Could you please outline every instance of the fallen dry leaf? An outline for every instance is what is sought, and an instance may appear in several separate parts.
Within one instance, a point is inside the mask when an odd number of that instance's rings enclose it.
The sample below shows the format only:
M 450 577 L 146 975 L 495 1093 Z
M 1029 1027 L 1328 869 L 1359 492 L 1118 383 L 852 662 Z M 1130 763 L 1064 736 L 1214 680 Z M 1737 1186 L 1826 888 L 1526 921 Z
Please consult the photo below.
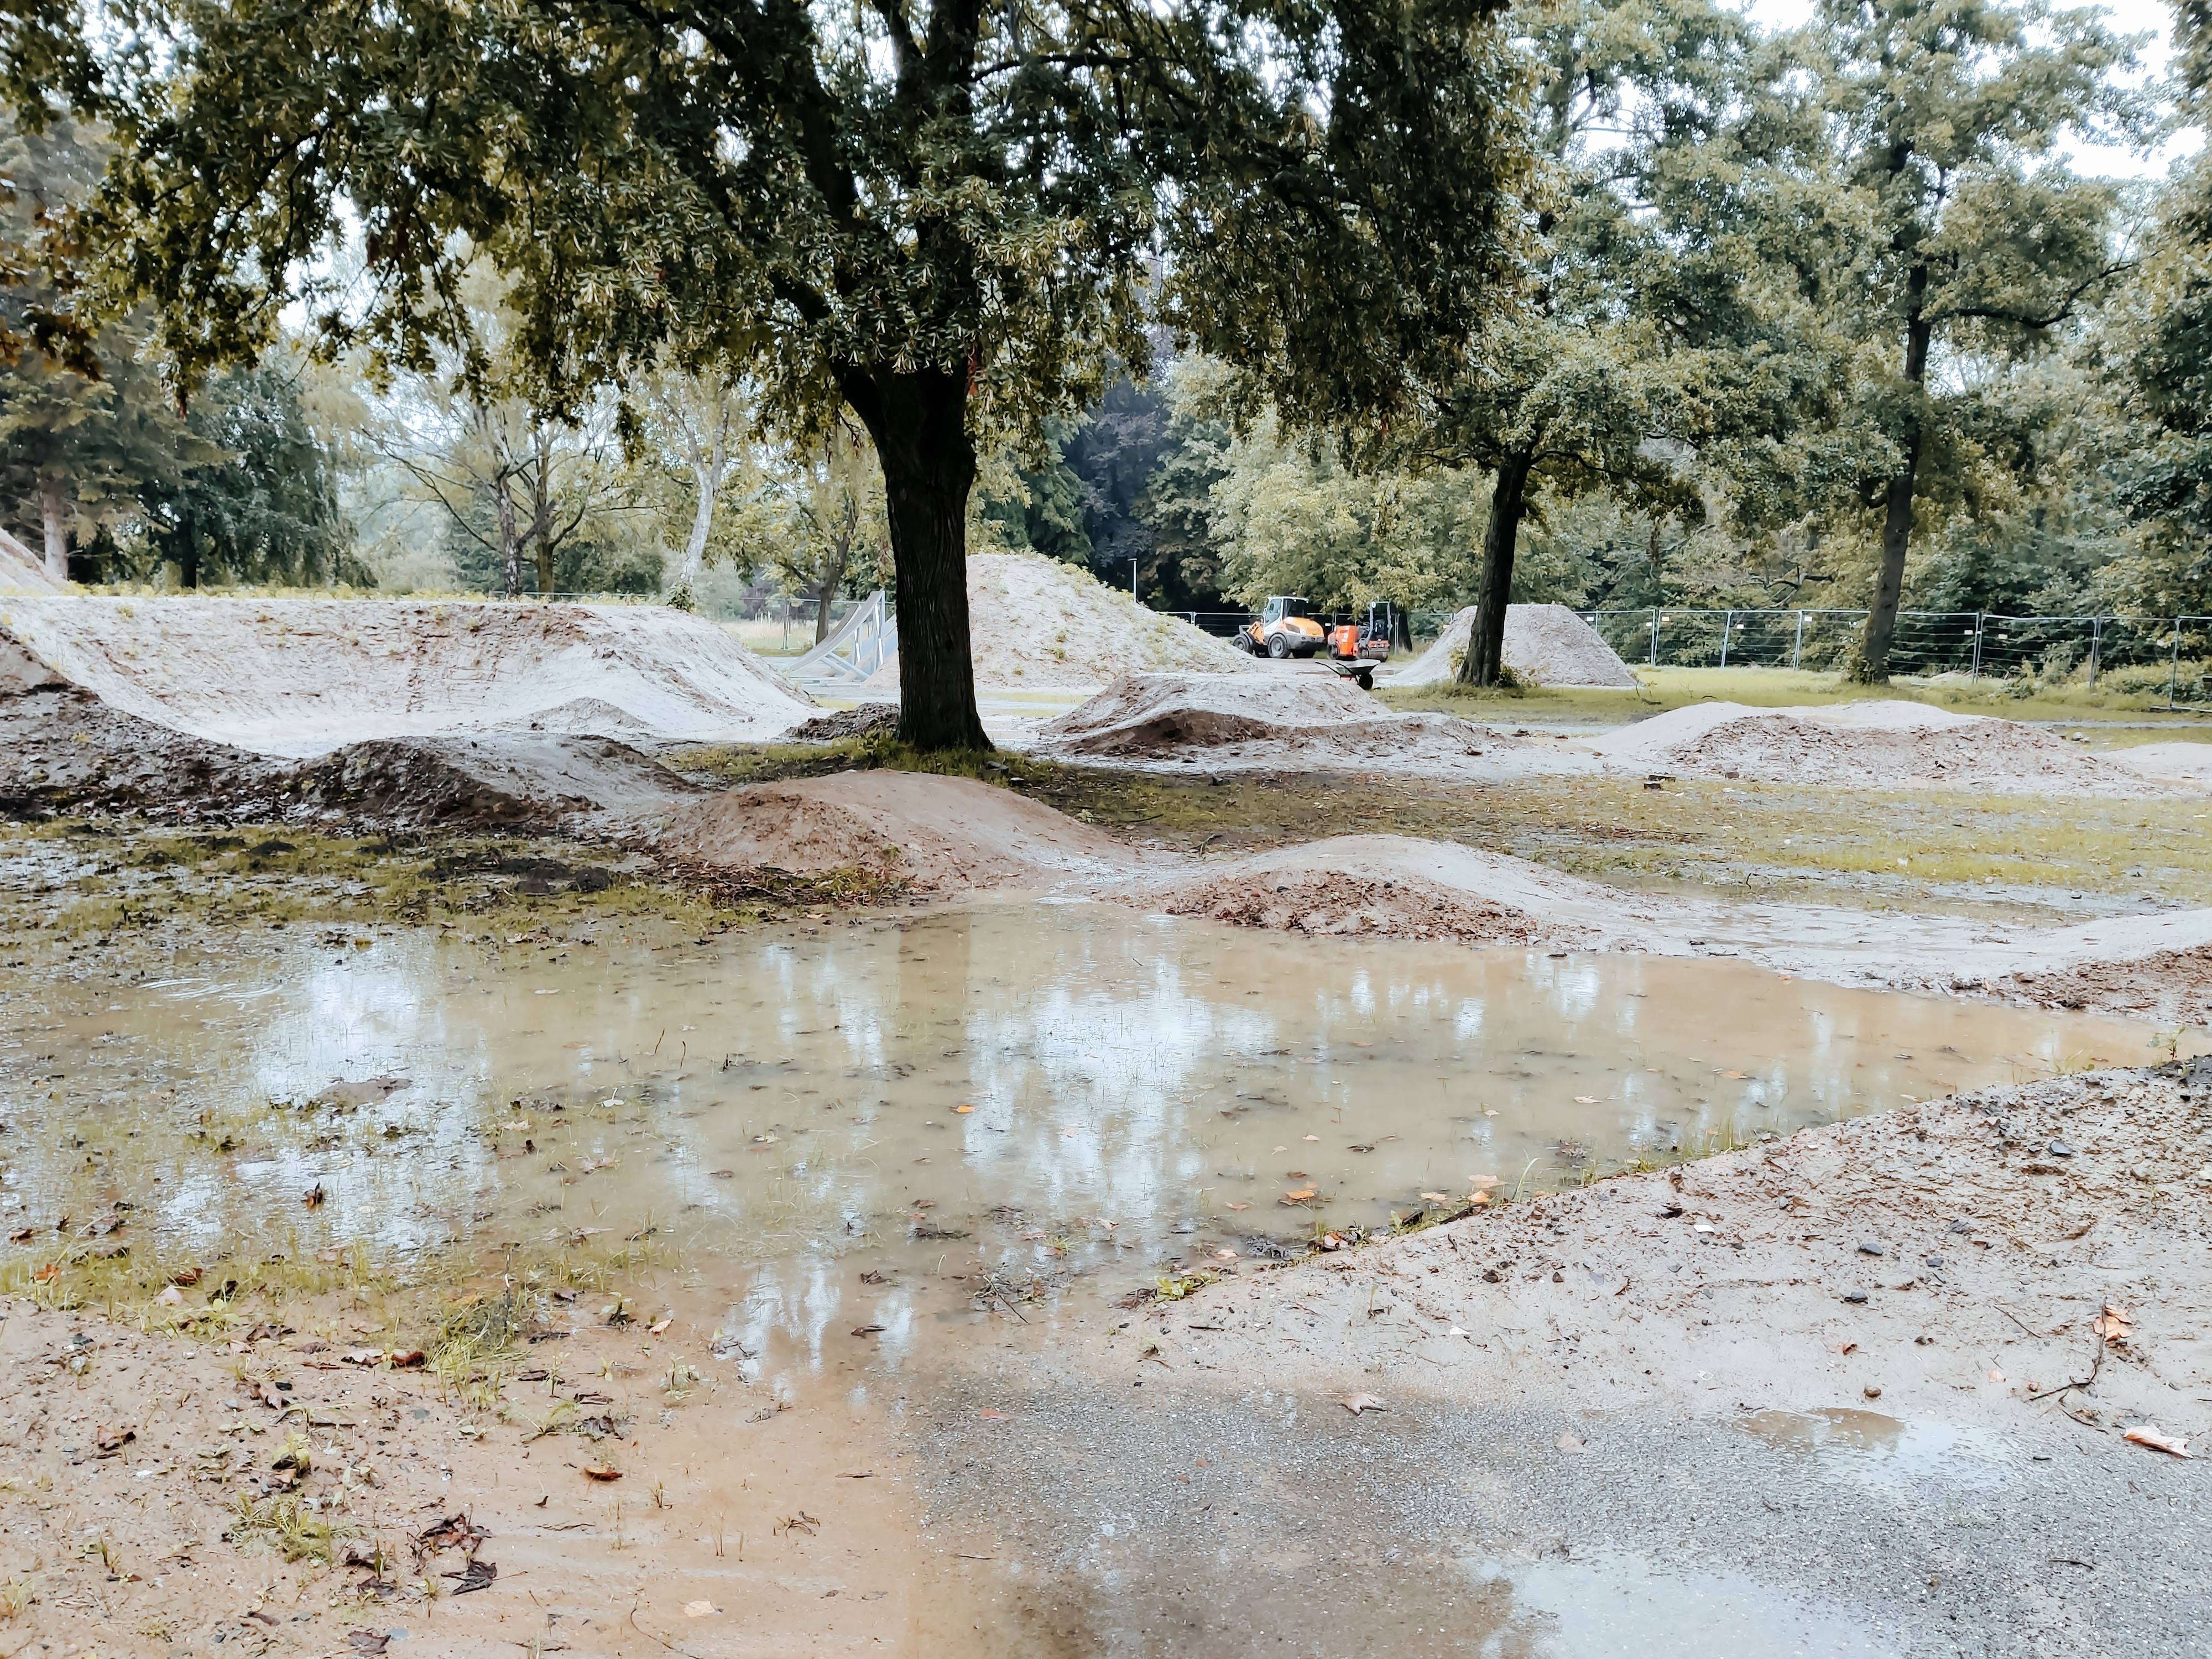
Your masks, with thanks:
M 714 1615 L 720 1611 L 710 1600 L 698 1600 L 684 1603 L 684 1611 L 686 1616 L 694 1619 Z
M 1433 1203 L 1443 1203 L 1449 1201 L 1449 1195 L 1442 1193 L 1431 1192 L 1424 1192 L 1419 1195 L 1425 1201 Z
M 1303 1137 L 1304 1140 L 1309 1142 L 1319 1142 L 1320 1136 L 1310 1134 Z
M 1573 1097 L 1575 1103 L 1586 1104 L 1597 1103 L 1596 1097 L 1590 1097 L 1577 1096 Z
M 977 1414 L 980 1420 L 1010 1420 L 1010 1414 L 994 1409 L 986 1408 L 979 1411 Z
M 183 1292 L 176 1286 L 173 1285 L 164 1288 L 157 1299 L 163 1304 L 168 1306 L 179 1306 L 184 1302 Z
M 1827 1346 L 1830 1350 L 1838 1354 L 1849 1354 L 1856 1350 L 1857 1344 L 1853 1340 L 1830 1340 Z
M 957 1115 L 971 1115 L 977 1109 L 973 1104 L 963 1103 L 954 1109 Z
M 586 1464 L 582 1467 L 582 1472 L 587 1478 L 599 1481 L 613 1481 L 622 1478 L 622 1472 L 610 1465 L 603 1464 Z
M 2160 1433 L 2154 1425 L 2145 1425 L 2125 1430 L 2124 1437 L 2126 1440 L 2166 1452 L 2179 1458 L 2190 1459 L 2192 1455 L 2187 1449 L 2186 1436 L 2170 1436 Z
M 672 1322 L 672 1316 L 665 1316 L 659 1320 L 647 1326 L 648 1334 L 658 1334 L 666 1330 Z
M 2102 1313 L 2093 1319 L 2092 1326 L 2094 1333 L 2110 1345 L 2118 1346 L 2124 1344 L 2131 1334 L 2131 1316 L 2117 1304 L 2105 1304 Z
M 1739 1070 L 1729 1069 L 1720 1073 L 1721 1076 L 1726 1079 L 1739 1080 L 1743 1080 L 1747 1079 L 1747 1074 Z
M 1563 1452 L 1577 1453 L 1586 1449 L 1588 1443 L 1571 1433 L 1562 1433 L 1555 1443 L 1558 1449 Z
M 1238 1201 L 1227 1202 L 1224 1207 L 1231 1211 L 1243 1211 L 1250 1208 L 1249 1202 Z
M 1310 1187 L 1287 1192 L 1285 1195 L 1285 1202 L 1301 1203 L 1315 1198 L 1317 1189 Z
M 1384 1402 L 1378 1397 L 1366 1392 L 1356 1392 L 1344 1397 L 1340 1402 L 1346 1410 L 1357 1416 L 1366 1411 L 1381 1411 L 1386 1409 Z
M 1994 1383 L 2002 1384 L 2006 1380 L 2000 1370 L 1991 1369 L 1987 1373 L 1988 1380 Z

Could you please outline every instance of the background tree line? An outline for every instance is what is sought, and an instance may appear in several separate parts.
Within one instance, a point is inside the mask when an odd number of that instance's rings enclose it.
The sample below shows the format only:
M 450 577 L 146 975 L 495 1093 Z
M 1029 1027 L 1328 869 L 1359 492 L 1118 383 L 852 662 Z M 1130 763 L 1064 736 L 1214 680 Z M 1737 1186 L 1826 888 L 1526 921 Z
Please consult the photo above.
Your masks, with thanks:
M 0 139 L 0 515 L 77 579 L 368 584 L 507 592 L 693 592 L 717 568 L 822 602 L 883 584 L 951 653 L 950 556 L 986 547 L 1033 548 L 1178 611 L 1229 609 L 1291 591 L 1330 605 L 1481 606 L 1466 678 L 1492 678 L 1504 602 L 1870 609 L 1856 667 L 1881 676 L 1896 610 L 2211 611 L 2212 431 L 2205 378 L 2212 169 L 2200 153 L 2157 185 L 2081 177 L 2066 158 L 2081 143 L 2142 145 L 2201 127 L 2212 63 L 2204 7 L 2184 0 L 2171 85 L 2140 85 L 2134 40 L 2039 0 L 1822 0 L 1802 28 L 1771 33 L 1707 0 L 1538 0 L 1525 5 L 1249 9 L 1254 44 L 1224 49 L 1207 7 L 1127 15 L 884 3 L 853 16 L 762 0 L 743 39 L 677 3 L 590 15 L 560 59 L 516 13 L 402 4 L 382 23 L 276 27 L 244 0 L 131 7 L 93 32 L 72 0 L 26 0 L 0 26 L 15 119 Z M 551 162 L 616 139 L 571 128 L 581 100 L 664 170 L 556 188 L 434 97 L 374 128 L 336 108 L 328 59 L 372 82 L 434 46 L 426 73 L 452 75 Z M 467 155 L 435 179 L 393 170 L 404 119 L 430 121 Z M 316 187 L 281 199 L 240 179 L 284 147 L 314 149 Z M 786 220 L 718 215 L 740 181 Z M 648 58 L 662 78 L 653 103 L 618 71 Z M 517 201 L 567 238 L 518 238 Z M 738 164 L 714 133 L 764 135 Z M 804 68 L 801 108 L 767 60 Z M 228 127 L 194 116 L 238 101 Z

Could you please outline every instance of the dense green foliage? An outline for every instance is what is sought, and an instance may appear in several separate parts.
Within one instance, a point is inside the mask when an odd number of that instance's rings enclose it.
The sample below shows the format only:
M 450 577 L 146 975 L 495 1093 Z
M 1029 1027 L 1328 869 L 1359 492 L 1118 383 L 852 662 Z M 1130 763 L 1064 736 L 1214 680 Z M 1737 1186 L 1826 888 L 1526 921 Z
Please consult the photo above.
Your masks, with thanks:
M 1886 673 L 1897 611 L 2212 612 L 2212 159 L 2137 187 L 2076 175 L 2069 147 L 2200 125 L 2212 87 L 2212 4 L 2182 0 L 2175 88 L 2130 91 L 2131 46 L 2090 14 L 2024 0 L 1819 0 L 1802 28 L 1765 33 L 1714 0 L 1407 0 L 987 9 L 976 0 L 707 5 L 676 0 L 398 0 L 367 12 L 244 0 L 17 0 L 0 15 L 0 73 L 19 118 L 0 142 L 0 516 L 76 576 L 690 592 L 714 565 L 813 605 L 885 585 L 898 600 L 912 739 L 976 743 L 959 557 L 969 547 L 1031 547 L 1172 611 L 1225 610 L 1292 591 L 1327 605 L 1479 606 L 1465 678 L 1495 676 L 1506 601 L 1868 610 L 1853 671 Z

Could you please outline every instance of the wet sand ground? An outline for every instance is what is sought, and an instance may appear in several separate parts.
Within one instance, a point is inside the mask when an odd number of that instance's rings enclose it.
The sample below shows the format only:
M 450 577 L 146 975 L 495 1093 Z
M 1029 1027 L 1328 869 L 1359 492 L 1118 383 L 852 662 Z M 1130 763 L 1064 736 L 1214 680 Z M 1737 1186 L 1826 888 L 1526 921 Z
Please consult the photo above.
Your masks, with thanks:
M 511 1359 L 447 1376 L 348 1365 L 349 1347 L 392 1340 L 362 1302 L 285 1311 L 292 1333 L 240 1331 L 239 1353 L 11 1304 L 0 1340 L 16 1397 L 0 1425 L 11 1486 L 0 1498 L 0 1572 L 36 1595 L 6 1629 L 107 1653 L 356 1652 L 355 1630 L 402 1653 L 1089 1655 L 2199 1653 L 2212 1609 L 2203 1465 L 2125 1437 L 2130 1429 L 2189 1444 L 2212 1428 L 2210 1076 L 2177 1066 L 1982 1091 L 1458 1221 L 1293 1267 L 1230 1273 L 1182 1301 L 943 1314 L 925 1348 L 890 1364 L 861 1329 L 829 1341 L 813 1370 L 738 1352 L 707 1322 L 710 1285 L 610 1327 L 591 1297 L 521 1285 Z M 283 1504 L 284 1434 L 303 1418 L 313 1468 L 296 1492 L 393 1565 L 329 1572 L 220 1541 L 240 1502 Z M 458 1595 L 464 1552 L 415 1557 L 406 1540 L 465 1509 L 496 1577 Z M 604 1415 L 620 1438 L 576 1431 Z

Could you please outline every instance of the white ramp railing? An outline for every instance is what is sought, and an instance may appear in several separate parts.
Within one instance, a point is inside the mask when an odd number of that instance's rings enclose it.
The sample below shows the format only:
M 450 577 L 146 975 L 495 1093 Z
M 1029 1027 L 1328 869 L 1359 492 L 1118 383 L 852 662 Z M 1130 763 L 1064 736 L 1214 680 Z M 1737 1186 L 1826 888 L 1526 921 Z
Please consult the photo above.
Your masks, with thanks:
M 897 650 L 897 627 L 884 592 L 879 588 L 854 610 L 827 638 L 785 671 L 790 678 L 802 681 L 856 684 L 868 680 Z

